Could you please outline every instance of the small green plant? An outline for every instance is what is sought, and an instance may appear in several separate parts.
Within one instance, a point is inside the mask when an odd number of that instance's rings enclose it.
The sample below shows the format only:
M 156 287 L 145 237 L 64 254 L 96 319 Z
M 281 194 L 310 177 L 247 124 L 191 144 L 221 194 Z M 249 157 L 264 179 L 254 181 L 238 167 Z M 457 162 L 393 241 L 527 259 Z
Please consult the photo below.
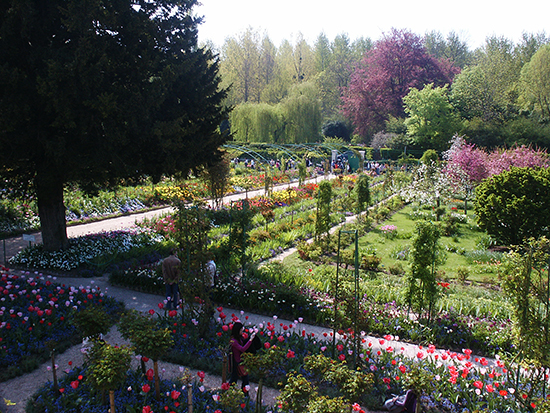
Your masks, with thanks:
M 119 324 L 119 329 L 123 337 L 130 340 L 135 348 L 136 353 L 149 358 L 153 360 L 155 383 L 155 393 L 158 401 L 160 398 L 160 381 L 158 369 L 158 361 L 173 345 L 172 331 L 167 328 L 163 329 L 159 329 L 155 320 L 134 310 L 127 312 L 123 315 Z
M 227 411 L 231 413 L 239 413 L 241 410 L 241 404 L 245 402 L 246 400 L 245 394 L 243 393 L 242 389 L 237 386 L 235 382 L 226 389 L 221 393 L 220 398 L 220 404 L 224 407 L 224 411 Z M 222 390 L 226 386 L 222 385 Z
M 131 348 L 124 346 L 112 346 L 106 343 L 95 341 L 93 346 L 88 354 L 89 373 L 88 378 L 93 387 L 103 392 L 109 390 L 110 408 L 110 412 L 115 413 L 115 390 L 119 388 L 126 379 L 126 375 L 131 363 L 132 352 Z
M 350 369 L 344 362 L 338 362 L 321 354 L 304 358 L 304 370 L 308 372 L 309 381 L 302 374 L 288 373 L 287 382 L 278 398 L 280 412 L 323 412 L 346 413 L 353 409 L 352 404 L 359 400 L 360 396 L 372 386 L 373 375 Z M 333 390 L 332 394 L 326 394 L 329 387 Z
M 476 248 L 479 250 L 488 250 L 488 249 L 496 244 L 495 240 L 489 235 L 488 234 L 484 234 L 484 235 L 479 236 L 476 241 Z
M 385 225 L 380 227 L 379 226 L 379 230 L 384 237 L 391 240 L 395 239 L 398 235 L 397 228 L 395 225 Z
M 393 258 L 397 260 L 403 261 L 407 261 L 409 258 L 411 250 L 411 247 L 408 245 L 402 245 L 400 244 L 393 248 L 390 255 Z
M 371 202 L 371 196 L 369 186 L 369 177 L 364 174 L 360 174 L 357 180 L 354 188 L 355 196 L 356 209 L 356 213 L 360 213 L 366 210 L 369 206 Z
M 72 317 L 72 321 L 80 331 L 83 338 L 98 338 L 102 334 L 106 334 L 109 330 L 111 324 L 111 320 L 103 308 L 94 306 L 90 306 L 79 311 L 74 311 Z
M 395 264 L 388 266 L 388 271 L 393 275 L 401 275 L 405 273 L 405 271 L 401 263 L 395 263 Z
M 465 283 L 470 275 L 470 272 L 468 268 L 466 267 L 460 266 L 462 267 L 457 267 L 456 272 L 457 270 L 457 277 L 460 283 L 465 284 Z
M 367 255 L 362 255 L 361 258 L 360 268 L 366 270 L 374 271 L 378 271 L 382 259 L 374 254 L 365 254 Z
M 319 184 L 319 187 L 317 197 L 317 210 L 315 226 L 315 232 L 316 242 L 324 238 L 328 245 L 329 233 L 331 225 L 330 213 L 331 211 L 332 187 L 331 183 L 328 181 L 324 181 Z
M 283 412 L 303 412 L 307 411 L 307 407 L 311 397 L 317 394 L 312 385 L 303 375 L 292 372 L 287 375 L 287 381 L 278 398 L 279 410 Z
M 417 396 L 417 403 L 415 411 L 420 412 L 420 396 L 423 394 L 427 394 L 433 390 L 433 383 L 435 380 L 435 376 L 418 364 L 411 364 L 408 370 L 403 374 L 402 381 L 404 387 L 414 391 Z
M 248 353 L 243 353 L 243 363 L 251 374 L 258 378 L 258 388 L 256 398 L 256 404 L 255 413 L 261 413 L 261 407 L 263 384 L 266 375 L 273 371 L 276 366 L 281 363 L 284 358 L 284 353 L 282 349 L 275 346 L 273 346 L 266 350 L 262 350 L 256 354 Z M 288 353 L 287 357 L 293 356 L 295 355 Z

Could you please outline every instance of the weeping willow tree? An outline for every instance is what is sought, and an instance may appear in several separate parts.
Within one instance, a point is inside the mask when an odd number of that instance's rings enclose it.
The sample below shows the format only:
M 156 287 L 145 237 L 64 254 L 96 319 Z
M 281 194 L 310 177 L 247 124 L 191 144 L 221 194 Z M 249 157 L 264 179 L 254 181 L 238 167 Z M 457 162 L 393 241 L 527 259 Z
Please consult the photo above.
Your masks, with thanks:
M 231 113 L 230 117 L 231 131 L 236 141 L 244 142 L 248 142 L 254 135 L 253 119 L 252 114 L 254 110 L 255 104 L 249 103 L 245 103 L 235 107 Z
M 272 105 L 265 103 L 244 103 L 235 107 L 232 112 L 230 118 L 233 134 L 236 141 L 249 142 L 282 143 L 285 137 L 285 123 L 281 105 Z
M 231 113 L 230 120 L 233 135 L 236 141 L 245 142 L 288 143 L 299 143 L 316 141 L 320 135 L 321 120 L 320 104 L 313 84 L 306 83 L 294 87 L 289 95 L 280 103 L 273 105 L 266 103 L 254 103 L 248 102 L 236 106 Z
M 321 114 L 320 103 L 315 86 L 310 81 L 296 86 L 292 89 L 289 95 L 282 103 L 284 110 L 284 117 L 286 124 L 286 143 L 296 143 L 313 142 L 317 141 L 320 135 L 321 125 Z

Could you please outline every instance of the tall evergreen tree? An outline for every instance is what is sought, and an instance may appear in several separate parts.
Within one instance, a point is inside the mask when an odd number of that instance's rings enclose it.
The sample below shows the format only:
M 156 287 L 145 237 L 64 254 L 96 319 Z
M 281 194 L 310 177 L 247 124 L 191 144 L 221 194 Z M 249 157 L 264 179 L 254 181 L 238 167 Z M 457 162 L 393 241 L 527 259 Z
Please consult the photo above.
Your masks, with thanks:
M 0 145 L 0 174 L 5 185 L 33 193 L 37 199 L 44 245 L 49 251 L 68 247 L 63 199 L 64 185 L 76 183 L 89 190 L 115 183 L 124 178 L 147 175 L 158 178 L 165 174 L 187 174 L 190 169 L 216 160 L 220 154 L 218 148 L 225 140 L 218 127 L 226 115 L 221 103 L 226 93 L 219 86 L 217 61 L 209 50 L 197 46 L 197 30 L 200 20 L 191 14 L 197 0 L 90 0 L 85 2 L 78 0 L 7 0 L 0 4 Z

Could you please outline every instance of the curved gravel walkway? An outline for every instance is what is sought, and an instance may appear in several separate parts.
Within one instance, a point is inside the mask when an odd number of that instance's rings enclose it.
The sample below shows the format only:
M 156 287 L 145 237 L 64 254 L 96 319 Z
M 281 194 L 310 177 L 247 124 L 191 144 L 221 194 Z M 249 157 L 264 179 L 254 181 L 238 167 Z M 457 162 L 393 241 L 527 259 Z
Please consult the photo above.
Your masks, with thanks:
M 0 384 L 0 413 L 24 413 L 26 404 L 32 394 L 48 381 L 52 379 L 51 362 L 46 362 L 34 371 Z M 58 277 L 45 275 L 44 278 L 58 283 L 82 288 L 99 289 L 110 296 L 125 303 L 127 308 L 144 312 L 158 308 L 158 303 L 164 300 L 162 296 L 138 292 L 124 288 L 109 285 L 106 277 L 98 277 L 92 278 Z M 56 363 L 59 367 L 60 377 L 69 366 L 69 361 L 73 367 L 83 365 L 83 356 L 81 350 L 81 345 L 76 345 L 56 357 Z M 224 307 L 225 314 L 235 314 L 248 325 L 258 325 L 269 321 L 273 322 L 273 318 Z M 331 329 L 301 323 L 297 324 L 295 320 L 277 319 L 277 327 L 282 330 L 281 324 L 287 326 L 293 323 L 300 331 L 304 329 L 308 333 L 314 333 L 318 337 L 323 337 L 323 333 L 330 333 Z M 180 365 L 162 362 L 159 364 L 163 378 L 176 378 L 181 377 Z M 267 405 L 274 405 L 279 392 L 278 390 L 264 387 L 262 395 L 263 403 Z M 221 371 L 220 376 L 207 374 L 204 381 L 205 387 L 216 389 L 221 388 Z M 127 344 L 115 327 L 105 336 L 106 341 L 112 344 Z M 251 382 L 251 397 L 255 399 L 257 384 Z M 378 339 L 372 338 L 373 346 L 378 346 Z M 189 369 L 194 377 L 198 372 L 194 369 Z M 411 346 L 411 355 L 415 350 L 417 346 Z M 14 405 L 6 405 L 6 400 L 10 401 Z M 138 366 L 136 359 L 134 368 Z
M 52 378 L 51 363 L 47 362 L 31 373 L 0 383 L 0 413 L 24 413 L 26 403 L 35 391 Z M 164 297 L 138 292 L 124 288 L 112 286 L 108 283 L 107 277 L 81 278 L 44 275 L 44 277 L 55 282 L 76 287 L 98 288 L 106 294 L 125 303 L 127 308 L 144 312 L 158 308 L 158 304 Z M 171 211 L 170 207 L 157 210 L 68 227 L 68 237 L 132 227 L 139 220 Z M 367 336 L 365 346 L 369 345 L 372 350 L 383 350 L 388 346 L 398 349 L 411 358 L 415 358 L 418 351 L 418 346 L 397 341 L 381 341 L 377 338 Z M 61 375 L 69 366 L 69 362 L 75 367 L 83 364 L 82 346 L 78 345 L 55 357 Z M 237 314 L 250 325 L 267 324 L 269 317 L 227 308 L 223 308 L 226 314 Z M 300 330 L 304 329 L 308 334 L 313 333 L 318 337 L 323 337 L 323 333 L 331 333 L 330 329 L 312 325 L 298 324 L 296 320 L 279 320 L 277 326 L 293 324 Z M 30 244 L 21 237 L 6 240 L 5 255 L 9 258 Z M 161 361 L 160 366 L 163 378 L 181 378 L 181 366 Z M 263 387 L 263 402 L 267 405 L 274 405 L 279 390 Z M 220 388 L 222 382 L 220 376 L 206 374 L 204 381 L 205 387 L 215 389 Z M 115 326 L 105 338 L 110 344 L 126 344 Z M 244 194 L 234 194 L 223 199 L 225 203 L 241 198 Z M 291 248 L 271 260 L 279 260 L 292 253 L 296 250 Z M 251 197 L 264 193 L 263 189 L 247 193 Z M 251 383 L 251 396 L 255 398 L 256 383 Z M 293 183 L 280 186 L 274 190 L 281 190 L 297 184 Z M 40 233 L 35 234 L 36 242 L 41 242 Z M 355 216 L 347 217 L 346 222 L 354 221 Z M 198 370 L 189 369 L 194 376 Z M 378 413 L 370 410 L 366 413 Z M 319 176 L 319 181 L 326 178 Z

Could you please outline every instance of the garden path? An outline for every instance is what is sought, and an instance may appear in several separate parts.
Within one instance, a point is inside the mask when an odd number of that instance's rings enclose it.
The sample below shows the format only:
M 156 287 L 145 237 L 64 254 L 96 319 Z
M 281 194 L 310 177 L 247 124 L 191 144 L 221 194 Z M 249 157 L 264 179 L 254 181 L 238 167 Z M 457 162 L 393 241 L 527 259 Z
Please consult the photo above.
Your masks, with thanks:
M 27 400 L 35 391 L 52 378 L 49 368 L 52 364 L 47 362 L 33 372 L 0 384 L 0 413 L 23 413 Z M 157 308 L 162 296 L 138 292 L 124 288 L 109 285 L 107 277 L 82 278 L 42 275 L 47 279 L 70 286 L 92 288 L 98 288 L 106 294 L 125 303 L 127 308 L 144 312 Z M 85 224 L 68 227 L 68 233 L 70 237 L 131 227 L 136 221 L 170 211 L 169 207 L 144 213 L 136 214 Z M 369 346 L 373 351 L 385 351 L 391 346 L 395 352 L 404 354 L 414 360 L 422 349 L 415 345 L 393 340 L 381 340 L 375 337 L 366 336 L 365 346 Z M 81 365 L 83 361 L 80 344 L 57 356 L 56 362 L 61 372 L 69 368 L 69 361 L 74 366 Z M 292 324 L 300 331 L 305 330 L 308 334 L 312 333 L 321 338 L 332 333 L 330 329 L 296 322 L 292 320 L 277 319 L 276 327 L 282 331 L 282 326 Z M 229 315 L 236 314 L 245 324 L 254 325 L 264 324 L 268 321 L 273 322 L 275 317 L 271 317 L 225 308 L 224 312 Z M 28 242 L 19 237 L 6 240 L 6 255 L 10 257 L 27 246 Z M 168 378 L 181 377 L 180 366 L 168 363 L 161 363 L 163 377 Z M 266 388 L 263 393 L 264 404 L 273 404 L 278 394 L 278 390 Z M 221 377 L 214 375 L 206 375 L 205 386 L 211 388 L 219 388 L 221 384 Z M 121 344 L 125 342 L 114 327 L 106 337 L 107 342 Z M 234 194 L 224 198 L 224 203 L 242 198 L 244 194 Z M 249 197 L 264 193 L 263 189 L 247 193 Z M 282 190 L 297 183 L 279 185 L 276 190 Z M 289 250 L 273 259 L 280 259 L 294 251 Z M 345 222 L 352 222 L 357 216 L 349 216 Z M 252 396 L 255 397 L 255 384 L 251 383 Z M 6 405 L 4 400 L 9 400 L 14 405 Z M 36 242 L 40 242 L 40 234 L 36 234 Z M 442 354 L 444 350 L 436 350 L 434 354 Z M 494 364 L 495 360 L 489 360 L 489 368 Z M 193 375 L 197 370 L 191 370 Z
M 67 226 L 67 234 L 69 238 L 106 231 L 112 231 L 130 228 L 138 222 L 148 219 L 173 211 L 172 207 L 166 207 L 143 212 L 129 214 L 113 218 L 105 219 L 87 223 Z M 6 238 L 0 246 L 0 257 L 5 266 L 9 259 L 25 248 L 29 246 L 30 242 L 21 236 Z M 223 204 L 229 204 L 233 201 L 239 200 L 247 196 L 251 198 L 265 193 L 264 189 L 251 190 L 246 193 L 240 192 L 227 195 L 222 200 Z M 298 181 L 273 186 L 273 191 L 279 191 L 298 186 Z M 316 183 L 324 179 L 333 179 L 335 175 L 330 175 L 320 176 L 306 180 L 309 183 Z M 42 243 L 42 237 L 40 231 L 30 234 L 34 239 L 31 243 Z
M 31 395 L 49 380 L 52 380 L 51 363 L 47 361 L 35 371 L 0 384 L 0 413 L 24 413 L 26 404 Z M 128 308 L 146 312 L 152 309 L 158 309 L 158 304 L 163 300 L 162 296 L 138 292 L 128 289 L 108 285 L 107 277 L 86 278 L 60 277 L 44 275 L 44 278 L 65 285 L 83 288 L 98 289 L 110 296 L 125 303 Z M 69 362 L 75 367 L 83 364 L 83 357 L 80 345 L 75 345 L 62 354 L 56 356 L 56 363 L 59 367 L 59 378 L 70 367 Z M 224 312 L 229 315 L 234 314 L 242 320 L 245 325 L 255 325 L 264 324 L 268 321 L 275 323 L 274 318 L 256 314 L 225 308 Z M 163 362 L 159 365 L 163 378 L 176 378 L 181 377 L 180 366 Z M 317 336 L 322 338 L 324 333 L 330 334 L 331 330 L 322 327 L 298 323 L 295 328 L 300 330 L 305 329 L 307 333 L 313 333 Z M 263 400 L 265 404 L 273 405 L 279 393 L 277 389 L 263 388 Z M 113 328 L 105 337 L 106 341 L 113 344 L 126 344 L 117 329 Z M 204 383 L 205 387 L 215 389 L 221 386 L 221 376 L 207 374 Z M 294 320 L 277 319 L 277 328 L 282 331 L 281 325 L 296 324 Z M 254 399 L 256 384 L 251 382 L 251 395 Z M 192 375 L 196 376 L 197 370 L 190 369 Z M 138 367 L 137 360 L 134 360 L 134 367 Z M 6 405 L 6 399 L 14 405 Z

